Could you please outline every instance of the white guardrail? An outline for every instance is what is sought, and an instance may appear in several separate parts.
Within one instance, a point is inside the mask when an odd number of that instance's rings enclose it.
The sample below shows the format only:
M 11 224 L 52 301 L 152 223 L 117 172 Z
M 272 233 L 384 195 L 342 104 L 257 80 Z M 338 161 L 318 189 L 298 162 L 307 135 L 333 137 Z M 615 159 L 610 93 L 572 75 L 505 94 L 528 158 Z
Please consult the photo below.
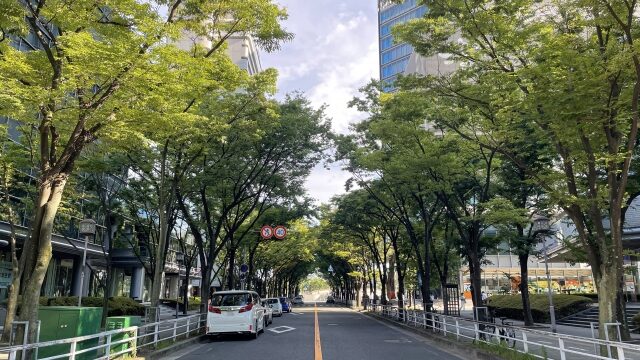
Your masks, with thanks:
M 368 308 L 374 313 L 418 328 L 422 328 L 440 335 L 453 338 L 460 341 L 491 344 L 510 348 L 518 352 L 542 359 L 574 360 L 589 359 L 613 359 L 640 360 L 640 345 L 615 341 L 611 341 L 561 334 L 555 334 L 550 332 L 514 326 L 503 320 L 496 323 L 483 322 L 435 313 L 407 309 L 401 310 L 396 306 L 372 304 Z
M 200 334 L 202 329 L 206 326 L 206 314 L 198 314 L 179 318 L 160 321 L 139 326 L 134 326 L 78 337 L 0 348 L 0 359 L 19 360 L 34 359 L 43 360 L 66 359 L 74 360 L 79 358 L 86 359 L 112 359 L 125 356 L 135 357 L 138 350 L 147 347 L 156 348 L 160 342 L 174 342 L 180 339 Z M 56 353 L 56 355 L 45 357 L 42 353 Z

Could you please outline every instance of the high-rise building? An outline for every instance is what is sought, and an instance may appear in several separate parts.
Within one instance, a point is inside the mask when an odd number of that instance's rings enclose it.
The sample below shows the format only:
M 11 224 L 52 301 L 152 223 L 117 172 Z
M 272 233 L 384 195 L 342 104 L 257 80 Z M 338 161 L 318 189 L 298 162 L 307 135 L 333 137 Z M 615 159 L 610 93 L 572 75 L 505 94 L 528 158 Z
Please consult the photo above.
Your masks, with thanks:
M 378 16 L 379 32 L 379 50 L 380 80 L 390 85 L 396 79 L 398 74 L 404 73 L 406 69 L 414 50 L 412 46 L 406 43 L 396 43 L 391 32 L 393 26 L 403 23 L 409 20 L 421 17 L 426 13 L 426 6 L 418 4 L 418 0 L 407 0 L 400 4 L 387 0 L 378 0 L 378 6 L 379 12 Z
M 235 34 L 230 36 L 226 41 L 226 52 L 230 59 L 241 69 L 246 71 L 251 75 L 255 74 L 262 71 L 258 48 L 254 40 L 250 35 L 242 34 Z M 190 49 L 195 45 L 199 45 L 206 49 L 210 49 L 213 45 L 212 40 L 207 38 L 199 37 L 191 33 L 185 32 L 184 36 L 177 42 L 177 46 L 184 50 Z
M 378 0 L 379 48 L 380 79 L 383 83 L 385 91 L 394 91 L 393 83 L 399 74 L 444 74 L 456 69 L 456 63 L 447 60 L 443 55 L 437 55 L 426 58 L 416 53 L 411 45 L 403 42 L 396 42 L 391 32 L 393 26 L 422 17 L 427 11 L 426 6 L 421 4 L 419 0 L 406 0 L 400 4 L 387 0 Z
M 248 35 L 233 35 L 227 41 L 227 46 L 228 44 L 227 52 L 231 59 L 237 66 L 246 71 L 251 75 L 261 72 L 262 70 L 258 49 L 252 37 Z

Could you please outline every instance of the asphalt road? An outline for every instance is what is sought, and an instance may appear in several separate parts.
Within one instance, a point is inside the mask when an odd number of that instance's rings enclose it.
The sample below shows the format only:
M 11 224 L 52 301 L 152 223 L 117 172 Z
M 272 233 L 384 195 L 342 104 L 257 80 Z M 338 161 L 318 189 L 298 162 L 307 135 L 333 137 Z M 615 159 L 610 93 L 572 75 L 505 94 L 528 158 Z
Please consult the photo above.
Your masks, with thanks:
M 296 307 L 292 313 L 274 318 L 273 322 L 256 341 L 242 336 L 225 336 L 198 343 L 164 357 L 164 360 L 216 359 L 233 360 L 243 360 L 257 358 L 264 360 L 344 360 L 378 360 L 399 359 L 408 360 L 417 359 L 458 360 L 462 358 L 436 348 L 423 338 L 415 334 L 373 319 L 348 309 L 320 304 L 317 308 L 317 335 L 315 310 L 313 306 Z M 320 339 L 316 346 L 316 337 Z

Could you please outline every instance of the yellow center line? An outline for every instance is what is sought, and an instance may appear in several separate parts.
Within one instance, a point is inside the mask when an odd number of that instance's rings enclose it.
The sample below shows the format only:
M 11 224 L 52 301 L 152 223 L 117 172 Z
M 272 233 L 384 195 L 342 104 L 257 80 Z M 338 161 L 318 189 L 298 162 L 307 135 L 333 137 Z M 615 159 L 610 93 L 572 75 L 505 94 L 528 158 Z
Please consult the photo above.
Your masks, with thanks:
M 322 353 L 321 348 L 320 333 L 318 320 L 317 305 L 318 304 L 314 304 L 315 327 L 315 335 L 314 339 L 315 345 L 315 360 L 322 360 Z

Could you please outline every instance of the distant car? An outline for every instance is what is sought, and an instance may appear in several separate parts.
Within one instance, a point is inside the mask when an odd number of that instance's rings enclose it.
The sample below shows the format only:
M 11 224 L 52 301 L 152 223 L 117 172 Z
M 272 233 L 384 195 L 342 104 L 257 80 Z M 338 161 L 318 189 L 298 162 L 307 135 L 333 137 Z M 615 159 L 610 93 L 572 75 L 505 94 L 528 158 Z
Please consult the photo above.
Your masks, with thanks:
M 272 311 L 274 316 L 282 316 L 283 312 L 283 306 L 280 302 L 279 298 L 267 298 L 263 300 L 265 301 L 267 307 L 269 307 Z
M 285 312 L 290 313 L 292 308 L 291 304 L 287 298 L 285 297 L 280 297 L 279 299 L 282 307 L 282 311 Z
M 216 335 L 225 333 L 248 334 L 257 339 L 260 333 L 264 331 L 268 320 L 265 316 L 265 309 L 258 294 L 253 291 L 236 291 L 220 291 L 215 293 L 212 297 L 208 307 L 206 330 L 206 335 Z
M 273 319 L 274 313 L 273 309 L 269 304 L 266 299 L 262 301 L 262 306 L 264 307 L 265 311 L 265 327 L 273 323 Z
M 297 296 L 292 300 L 292 304 L 301 305 L 305 304 L 304 303 L 304 302 L 301 296 Z
M 335 298 L 334 300 L 333 296 L 328 296 L 326 300 L 326 303 L 329 304 L 335 304 Z

